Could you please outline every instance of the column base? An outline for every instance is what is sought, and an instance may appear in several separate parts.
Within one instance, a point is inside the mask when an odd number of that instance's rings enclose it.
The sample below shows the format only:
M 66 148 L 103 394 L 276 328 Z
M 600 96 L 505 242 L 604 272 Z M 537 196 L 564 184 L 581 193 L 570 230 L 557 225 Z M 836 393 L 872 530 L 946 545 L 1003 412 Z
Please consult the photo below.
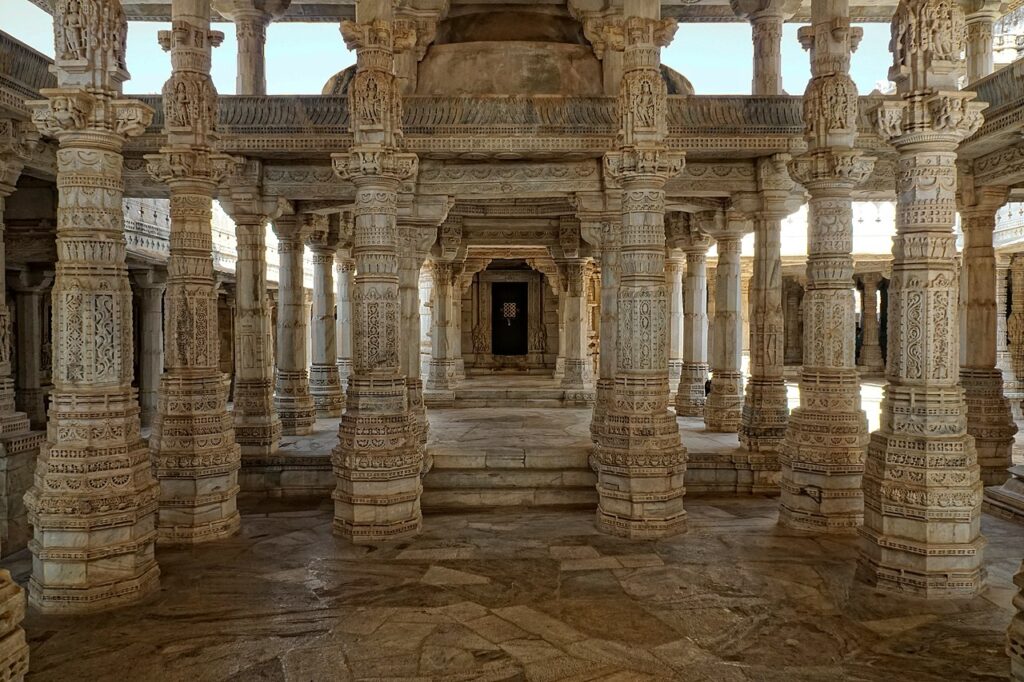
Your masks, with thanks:
M 25 493 L 31 487 L 40 449 L 45 443 L 46 435 L 45 431 L 29 431 L 21 434 L 0 437 L 0 556 L 7 556 L 27 547 L 32 535 L 24 500 Z
M 723 371 L 713 372 L 711 391 L 706 400 L 704 414 L 705 427 L 708 431 L 723 433 L 737 433 L 740 425 L 744 398 L 743 377 L 741 372 Z
M 457 370 L 455 360 L 441 360 L 431 359 L 429 367 L 429 371 L 425 387 L 432 392 L 438 392 L 453 391 L 458 385 Z
M 316 419 L 316 408 L 312 396 L 309 392 L 308 376 L 306 370 L 294 372 L 278 370 L 277 374 L 274 404 L 281 422 L 283 435 L 307 435 L 313 432 Z
M 862 375 L 880 375 L 884 374 L 885 368 L 885 364 L 880 345 L 863 345 L 857 365 L 858 369 Z
M 344 409 L 345 400 L 336 364 L 313 364 L 309 372 L 309 391 L 313 399 L 317 418 L 333 418 L 340 417 Z
M 21 625 L 25 615 L 25 595 L 21 588 L 14 582 L 7 570 L 0 570 L 0 632 L 0 668 L 4 682 L 19 682 L 24 679 L 29 667 L 29 651 L 25 637 L 25 633 Z
M 863 498 L 862 483 L 868 434 L 866 415 L 860 408 L 859 379 L 854 371 L 825 375 L 804 371 L 801 380 L 801 406 L 792 411 L 782 449 L 779 454 L 781 475 L 779 524 L 789 528 L 820 533 L 852 534 L 863 521 Z
M 681 369 L 680 380 L 675 399 L 676 414 L 680 416 L 697 417 L 704 417 L 706 400 L 705 385 L 708 375 L 708 366 L 704 364 L 684 364 Z
M 220 539 L 238 532 L 239 522 L 236 501 L 241 454 L 234 438 L 233 416 L 226 411 L 226 389 L 220 378 L 205 379 L 166 373 L 161 380 L 157 416 L 150 439 L 150 452 L 160 486 L 160 499 L 157 523 L 157 542 L 162 545 L 189 545 Z
M 785 436 L 789 414 L 786 384 L 781 377 L 776 379 L 764 379 L 752 378 L 747 382 L 745 397 L 741 413 L 741 422 L 738 431 L 740 444 L 748 451 L 759 453 L 776 453 L 781 449 Z
M 1013 581 L 1018 590 L 1013 600 L 1016 611 L 1008 628 L 1006 646 L 1005 650 L 1010 659 L 1011 674 L 1010 679 L 1018 682 L 1024 679 L 1024 563 L 1016 574 Z
M 597 487 L 599 499 L 596 521 L 598 529 L 608 534 L 635 539 L 651 539 L 667 537 L 684 532 L 687 528 L 686 513 L 683 504 L 685 490 L 686 450 L 682 444 L 675 416 L 665 407 L 666 385 L 663 380 L 619 379 L 614 383 L 613 398 L 606 415 L 599 443 L 595 450 L 592 463 L 598 475 Z
M 44 444 L 38 456 L 33 486 L 25 493 L 25 504 L 34 535 L 28 546 L 33 556 L 33 571 L 29 586 L 29 601 L 45 613 L 86 613 L 122 606 L 142 599 L 158 589 L 159 572 L 154 555 L 159 487 L 153 476 L 148 449 L 139 434 L 138 407 L 133 394 L 126 388 L 104 393 L 95 387 L 54 392 L 48 436 L 60 439 L 77 433 L 96 433 L 90 440 L 60 440 Z
M 590 428 L 591 438 L 592 442 L 597 446 L 601 444 L 606 425 L 606 420 L 612 397 L 612 392 L 614 388 L 614 381 L 610 379 L 598 379 L 596 383 L 595 392 L 595 399 Z
M 385 379 L 365 379 L 353 377 L 350 384 L 348 408 L 342 418 L 339 434 L 340 441 L 333 454 L 332 460 L 337 486 L 332 495 L 335 505 L 333 526 L 335 533 L 358 545 L 409 538 L 418 534 L 422 524 L 420 502 L 422 487 L 423 452 L 408 407 L 408 395 L 404 377 Z
M 985 487 L 983 501 L 983 511 L 1004 519 L 1024 524 L 1024 465 L 1015 465 L 1009 469 L 1009 479 L 1000 486 Z
M 567 360 L 565 363 L 565 369 L 559 384 L 560 388 L 570 391 L 580 392 L 585 391 L 594 384 L 590 362 L 586 360 Z M 594 396 L 591 392 L 591 400 Z
M 668 363 L 669 377 L 670 403 L 674 400 L 678 390 L 683 369 L 683 362 L 680 360 L 674 360 L 670 359 Z
M 982 481 L 985 486 L 998 486 L 1005 482 L 1009 475 L 1007 470 L 1012 464 L 1014 437 L 1018 429 L 1013 420 L 1010 405 L 1003 393 L 1002 372 L 997 369 L 978 369 L 960 368 L 960 379 L 964 392 L 964 399 L 967 410 L 967 433 L 974 437 Z
M 45 585 L 38 582 L 34 576 L 29 580 L 28 603 L 45 615 L 80 615 L 111 610 L 135 604 L 159 592 L 159 570 L 154 559 L 150 567 L 138 577 L 124 580 L 91 585 L 87 587 L 53 585 Z
M 954 387 L 911 387 L 889 384 L 886 389 L 880 430 L 871 434 L 863 482 L 864 508 L 859 576 L 870 584 L 884 590 L 898 591 L 928 598 L 967 597 L 979 593 L 986 585 L 982 557 L 985 540 L 980 534 L 982 488 L 972 438 L 963 431 L 964 413 L 961 389 Z M 928 424 L 931 435 L 920 435 L 921 424 Z

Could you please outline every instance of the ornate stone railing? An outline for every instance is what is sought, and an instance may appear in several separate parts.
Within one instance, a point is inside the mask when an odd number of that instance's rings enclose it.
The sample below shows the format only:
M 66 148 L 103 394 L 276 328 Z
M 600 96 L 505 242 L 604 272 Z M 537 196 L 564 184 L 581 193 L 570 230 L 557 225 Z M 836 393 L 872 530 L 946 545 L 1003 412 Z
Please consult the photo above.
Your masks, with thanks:
M 983 111 L 984 122 L 980 129 L 963 143 L 964 151 L 970 151 L 973 146 L 988 152 L 987 138 L 993 138 L 997 135 L 1018 130 L 1024 125 L 1024 61 L 1017 61 L 998 70 L 986 77 L 967 85 L 965 89 L 977 92 L 977 100 L 988 103 L 988 108 Z

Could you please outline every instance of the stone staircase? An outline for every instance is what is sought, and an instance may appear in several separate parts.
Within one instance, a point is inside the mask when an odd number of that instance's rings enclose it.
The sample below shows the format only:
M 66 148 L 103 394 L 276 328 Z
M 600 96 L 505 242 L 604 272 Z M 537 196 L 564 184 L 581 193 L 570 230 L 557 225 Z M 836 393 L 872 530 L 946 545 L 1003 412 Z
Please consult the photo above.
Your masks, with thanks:
M 464 447 L 431 447 L 434 465 L 424 480 L 422 503 L 424 511 L 440 511 L 486 509 L 498 507 L 520 507 L 597 508 L 596 476 L 589 466 L 588 460 L 591 450 L 590 446 L 580 446 L 551 448 L 539 447 L 494 446 L 479 450 L 469 450 Z

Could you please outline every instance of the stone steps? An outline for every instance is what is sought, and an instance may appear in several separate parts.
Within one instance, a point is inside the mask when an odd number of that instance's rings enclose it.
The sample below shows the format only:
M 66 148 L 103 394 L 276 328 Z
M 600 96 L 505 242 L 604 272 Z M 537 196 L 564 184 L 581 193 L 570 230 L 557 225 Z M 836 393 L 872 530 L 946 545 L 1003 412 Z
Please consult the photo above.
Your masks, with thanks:
M 592 389 L 585 391 L 569 391 L 556 387 L 512 387 L 508 388 L 476 387 L 458 387 L 442 396 L 436 395 L 429 391 L 424 392 L 424 399 L 427 406 L 457 406 L 463 408 L 483 408 L 490 407 L 513 408 L 553 408 L 583 406 L 591 405 L 594 398 Z
M 425 511 L 466 510 L 516 506 L 536 506 L 570 508 L 595 508 L 597 503 L 596 476 L 589 466 L 590 447 L 537 448 L 491 447 L 478 451 L 456 448 L 431 447 L 434 465 L 425 478 L 422 504 Z

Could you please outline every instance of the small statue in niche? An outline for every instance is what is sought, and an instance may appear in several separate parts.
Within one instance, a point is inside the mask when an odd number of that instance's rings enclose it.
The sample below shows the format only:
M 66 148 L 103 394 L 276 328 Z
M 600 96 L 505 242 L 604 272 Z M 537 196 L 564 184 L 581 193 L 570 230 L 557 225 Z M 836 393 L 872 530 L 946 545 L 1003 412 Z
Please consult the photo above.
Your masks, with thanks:
M 58 43 L 62 45 L 62 58 L 67 59 L 85 59 L 82 28 L 83 22 L 82 10 L 79 0 L 68 0 L 61 17 L 62 21 L 56 24 L 60 34 Z

